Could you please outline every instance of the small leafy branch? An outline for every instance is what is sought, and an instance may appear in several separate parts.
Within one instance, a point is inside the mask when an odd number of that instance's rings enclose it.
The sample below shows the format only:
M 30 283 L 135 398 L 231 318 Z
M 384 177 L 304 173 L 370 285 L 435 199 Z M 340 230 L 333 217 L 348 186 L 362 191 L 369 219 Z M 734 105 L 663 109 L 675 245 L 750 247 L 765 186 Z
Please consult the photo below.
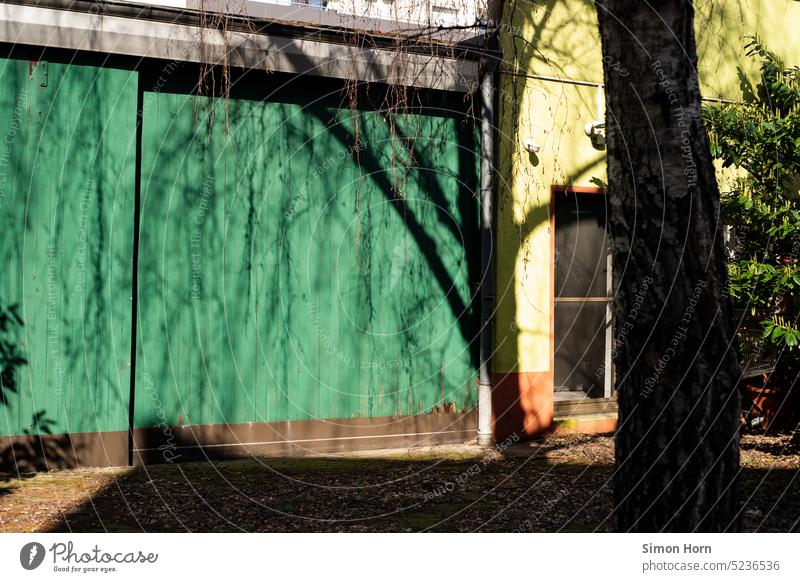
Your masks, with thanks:
M 790 350 L 797 347 L 800 340 L 800 333 L 796 327 L 786 322 L 785 318 L 779 316 L 775 316 L 770 320 L 766 320 L 762 322 L 764 329 L 763 337 L 768 339 L 774 344 L 783 344 Z

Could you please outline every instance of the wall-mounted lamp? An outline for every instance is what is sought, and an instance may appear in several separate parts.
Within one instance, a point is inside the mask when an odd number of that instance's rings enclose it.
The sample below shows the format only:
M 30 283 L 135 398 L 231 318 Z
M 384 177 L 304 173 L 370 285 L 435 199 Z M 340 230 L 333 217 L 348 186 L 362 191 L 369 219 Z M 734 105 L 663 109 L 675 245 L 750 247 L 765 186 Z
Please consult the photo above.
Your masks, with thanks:
M 541 148 L 540 144 L 536 143 L 534 140 L 529 138 L 523 141 L 523 146 L 526 151 L 530 153 L 535 154 L 539 152 Z
M 585 124 L 584 129 L 585 134 L 589 137 L 593 147 L 598 150 L 604 150 L 606 146 L 606 140 L 604 131 L 605 129 L 605 122 L 600 120 L 595 120 Z

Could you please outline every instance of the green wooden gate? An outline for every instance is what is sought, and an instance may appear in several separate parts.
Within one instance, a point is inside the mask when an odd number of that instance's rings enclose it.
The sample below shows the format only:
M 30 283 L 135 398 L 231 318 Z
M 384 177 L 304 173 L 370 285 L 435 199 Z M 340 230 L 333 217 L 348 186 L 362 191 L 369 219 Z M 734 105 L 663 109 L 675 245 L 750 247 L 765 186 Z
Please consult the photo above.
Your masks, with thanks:
M 412 160 L 381 114 L 310 106 L 243 100 L 224 100 L 160 93 L 144 100 L 153 104 L 144 117 L 139 292 L 136 427 L 150 426 L 158 418 L 173 424 L 202 424 L 418 414 L 440 406 L 469 410 L 474 404 L 474 364 L 465 337 L 473 337 L 466 245 L 476 242 L 477 202 L 472 193 L 476 172 L 474 151 L 462 151 L 471 134 L 457 117 L 410 115 L 394 119 L 399 131 L 416 139 Z M 151 393 L 139 396 L 144 385 Z
M 469 410 L 475 406 L 477 316 L 471 296 L 478 276 L 478 168 L 474 130 L 462 115 L 429 110 L 400 115 L 272 100 L 215 99 L 162 90 L 137 94 L 142 112 L 137 289 L 132 289 L 136 176 L 137 72 L 6 59 L 0 62 L 0 132 L 15 124 L 14 144 L 3 150 L 2 252 L 11 274 L 0 285 L 2 308 L 18 309 L 21 323 L 0 331 L 22 358 L 7 376 L 0 418 L 0 435 L 127 430 L 129 408 L 132 296 L 136 298 L 134 427 L 146 427 L 385 416 Z M 49 426 L 35 426 L 41 410 Z
M 0 58 L 0 250 L 4 272 L 0 280 L 2 399 L 0 403 L 0 435 L 125 431 L 128 424 L 131 346 L 131 292 L 137 84 L 137 73 L 123 70 Z

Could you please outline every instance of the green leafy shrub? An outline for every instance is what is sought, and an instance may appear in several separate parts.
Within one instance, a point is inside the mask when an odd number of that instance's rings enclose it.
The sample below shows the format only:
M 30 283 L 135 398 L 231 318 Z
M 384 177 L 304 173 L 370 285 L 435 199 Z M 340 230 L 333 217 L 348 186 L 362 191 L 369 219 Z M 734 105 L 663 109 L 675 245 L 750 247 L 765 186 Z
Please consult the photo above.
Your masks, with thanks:
M 800 268 L 797 263 L 800 245 L 800 67 L 787 67 L 778 56 L 767 49 L 758 37 L 753 36 L 745 47 L 748 57 L 759 60 L 761 78 L 754 86 L 740 68 L 739 75 L 742 91 L 742 102 L 707 105 L 703 112 L 710 139 L 712 155 L 726 168 L 735 168 L 738 174 L 730 190 L 722 193 L 721 206 L 722 222 L 729 227 L 729 287 L 735 306 L 761 315 L 762 336 L 777 351 L 795 351 L 800 344 L 800 331 L 797 326 L 795 298 L 800 290 Z

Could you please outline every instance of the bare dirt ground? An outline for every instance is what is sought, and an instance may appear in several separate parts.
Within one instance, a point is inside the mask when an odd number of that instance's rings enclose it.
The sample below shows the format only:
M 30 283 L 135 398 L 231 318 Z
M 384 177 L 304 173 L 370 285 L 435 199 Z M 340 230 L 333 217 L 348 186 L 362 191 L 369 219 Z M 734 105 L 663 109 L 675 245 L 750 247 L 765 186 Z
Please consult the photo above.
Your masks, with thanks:
M 605 436 L 572 436 L 514 445 L 489 452 L 471 445 L 418 448 L 316 458 L 284 459 L 254 458 L 234 461 L 159 465 L 136 468 L 63 470 L 20 477 L 0 474 L 0 531 L 151 531 L 155 532 L 212 531 L 609 531 L 612 527 L 613 438 Z M 789 446 L 789 436 L 745 436 L 742 441 L 741 528 L 746 531 L 800 531 L 800 450 Z

